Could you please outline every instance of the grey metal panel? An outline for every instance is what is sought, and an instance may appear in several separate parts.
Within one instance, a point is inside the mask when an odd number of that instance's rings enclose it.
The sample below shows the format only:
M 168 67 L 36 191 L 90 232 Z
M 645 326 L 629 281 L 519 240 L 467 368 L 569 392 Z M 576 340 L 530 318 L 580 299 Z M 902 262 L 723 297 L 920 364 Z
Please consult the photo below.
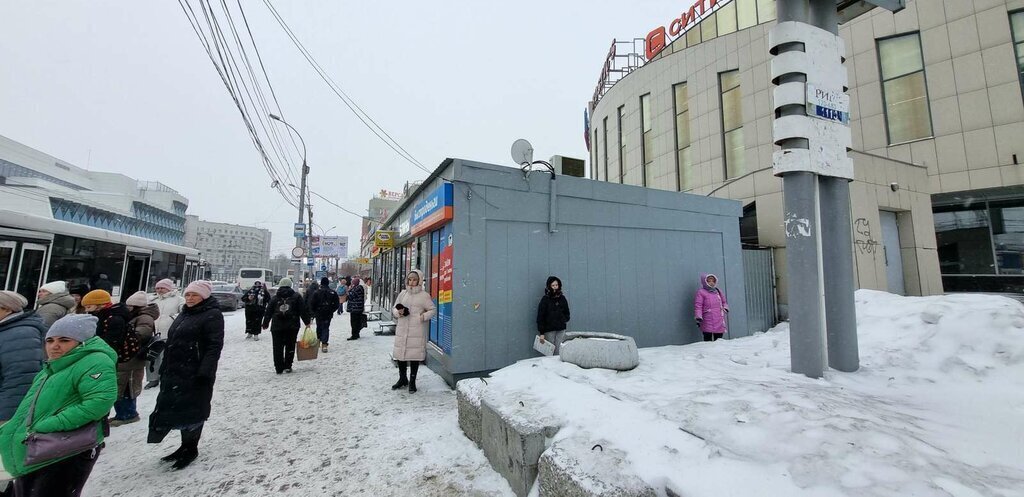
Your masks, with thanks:
M 772 251 L 769 249 L 743 250 L 743 258 L 744 278 L 746 286 L 746 303 L 748 326 L 750 333 L 763 332 L 777 324 L 775 289 L 775 280 Z
M 508 323 L 507 317 L 510 310 L 508 289 L 511 283 L 508 269 L 512 258 L 519 255 L 508 250 L 508 225 L 500 223 L 489 223 L 486 232 L 486 278 L 485 295 L 483 306 L 485 314 L 485 341 L 486 347 L 484 351 L 485 368 L 491 368 L 493 364 L 498 364 L 508 360 L 507 345 Z M 457 321 L 454 325 L 461 331 L 461 326 Z

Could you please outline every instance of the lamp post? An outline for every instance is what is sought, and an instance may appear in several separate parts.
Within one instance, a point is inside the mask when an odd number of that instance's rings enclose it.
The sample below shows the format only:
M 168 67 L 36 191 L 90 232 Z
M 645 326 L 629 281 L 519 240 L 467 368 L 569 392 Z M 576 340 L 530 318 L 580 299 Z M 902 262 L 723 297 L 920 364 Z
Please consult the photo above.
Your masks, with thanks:
M 301 182 L 298 209 L 298 219 L 297 224 L 302 224 L 306 185 L 309 168 L 306 161 L 307 151 L 304 140 L 299 132 L 291 125 L 285 121 L 280 116 L 273 114 L 269 114 L 270 118 L 280 122 L 286 126 L 299 137 L 303 149 L 302 156 Z M 300 262 L 296 264 L 296 277 L 301 283 L 303 271 L 300 257 Z M 296 236 L 296 247 L 302 247 L 301 236 Z M 311 257 L 311 254 L 306 255 Z

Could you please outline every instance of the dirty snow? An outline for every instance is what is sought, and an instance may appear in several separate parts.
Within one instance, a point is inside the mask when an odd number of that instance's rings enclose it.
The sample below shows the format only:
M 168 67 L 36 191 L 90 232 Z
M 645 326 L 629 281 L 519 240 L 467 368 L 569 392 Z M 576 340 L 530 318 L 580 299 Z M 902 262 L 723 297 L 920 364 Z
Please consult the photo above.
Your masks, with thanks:
M 386 496 L 393 495 L 448 496 L 456 495 L 513 496 L 506 482 L 489 467 L 482 453 L 458 430 L 455 393 L 425 366 L 420 368 L 417 394 L 389 389 L 398 376 L 389 359 L 394 337 L 373 336 L 374 321 L 358 341 L 349 342 L 349 313 L 333 320 L 331 350 L 314 361 L 295 362 L 294 374 L 276 375 L 272 364 L 270 332 L 263 332 L 261 342 L 244 341 L 244 317 L 242 311 L 226 314 L 226 339 L 217 379 L 212 415 L 204 430 L 199 459 L 186 469 L 175 472 L 158 458 L 177 449 L 179 438 L 174 432 L 160 445 L 146 443 L 146 417 L 155 404 L 156 390 L 145 390 L 138 403 L 144 421 L 114 429 L 85 489 L 84 496 L 176 497 L 193 496 Z
M 609 471 L 586 450 L 596 444 L 628 461 L 623 467 L 663 493 L 666 487 L 684 496 L 1024 496 L 1024 305 L 1001 297 L 974 295 L 909 298 L 860 289 L 856 295 L 862 369 L 852 374 L 830 371 L 820 381 L 789 373 L 789 333 L 785 323 L 766 333 L 742 339 L 640 350 L 641 365 L 633 371 L 584 370 L 553 358 L 528 359 L 496 373 L 482 394 L 486 400 L 514 403 L 522 417 L 536 409 L 564 425 L 551 442 L 569 438 L 593 441 L 566 445 L 589 470 Z M 205 431 L 199 461 L 177 473 L 157 459 L 177 447 L 174 434 L 159 446 L 145 444 L 145 422 L 115 429 L 86 489 L 86 496 L 293 495 L 513 495 L 504 480 L 490 469 L 482 453 L 458 430 L 455 397 L 439 377 L 422 367 L 418 394 L 390 391 L 396 372 L 387 360 L 392 338 L 370 336 L 346 343 L 348 315 L 335 320 L 333 350 L 316 361 L 297 363 L 294 375 L 274 375 L 268 333 L 261 342 L 244 342 L 241 312 L 227 316 L 228 333 L 212 416 Z M 156 392 L 147 391 L 139 401 L 142 413 L 151 411 Z

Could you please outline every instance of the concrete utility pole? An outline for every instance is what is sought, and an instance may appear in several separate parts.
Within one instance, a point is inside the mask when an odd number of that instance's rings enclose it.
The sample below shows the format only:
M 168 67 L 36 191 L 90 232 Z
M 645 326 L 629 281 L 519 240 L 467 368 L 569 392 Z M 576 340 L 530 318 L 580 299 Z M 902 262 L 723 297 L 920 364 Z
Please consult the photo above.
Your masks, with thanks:
M 784 218 L 786 237 L 792 371 L 818 379 L 828 365 L 840 371 L 856 371 L 859 367 L 854 297 L 854 284 L 849 184 L 853 179 L 853 164 L 847 154 L 852 142 L 849 126 L 849 98 L 847 94 L 847 73 L 842 64 L 845 54 L 844 43 L 838 35 L 837 6 L 835 0 L 777 0 L 777 24 L 770 33 L 773 83 L 777 85 L 774 95 L 775 113 L 773 132 L 775 143 L 782 148 L 773 155 L 774 174 L 782 176 L 785 201 Z M 826 253 L 829 259 L 828 271 L 824 271 L 823 258 Z
M 306 161 L 307 151 L 304 141 L 301 135 L 295 128 L 278 116 L 274 114 L 269 114 L 270 118 L 278 121 L 285 125 L 298 136 L 302 144 L 303 152 L 301 178 L 299 199 L 297 224 L 302 224 L 303 220 L 303 212 L 306 193 L 307 176 L 309 172 L 309 168 Z M 301 282 L 303 273 L 301 257 L 299 261 L 296 265 L 296 282 Z M 296 236 L 296 247 L 302 247 L 302 236 Z M 312 225 L 310 220 L 310 230 Z M 311 255 L 307 250 L 307 255 Z

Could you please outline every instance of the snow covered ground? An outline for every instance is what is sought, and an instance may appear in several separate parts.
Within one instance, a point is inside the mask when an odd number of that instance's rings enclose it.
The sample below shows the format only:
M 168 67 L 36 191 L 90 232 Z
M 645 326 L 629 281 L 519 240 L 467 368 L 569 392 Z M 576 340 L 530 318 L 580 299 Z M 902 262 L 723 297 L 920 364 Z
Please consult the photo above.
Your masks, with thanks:
M 296 362 L 294 374 L 275 375 L 268 332 L 259 343 L 244 340 L 244 317 L 241 311 L 226 314 L 226 340 L 218 374 L 212 415 L 204 430 L 199 459 L 185 470 L 175 472 L 158 459 L 178 447 L 179 438 L 174 432 L 160 445 L 146 443 L 148 414 L 155 404 L 156 390 L 146 390 L 138 401 L 142 422 L 115 428 L 85 489 L 84 496 L 178 497 L 191 496 L 385 496 L 396 495 L 443 496 L 463 495 L 494 496 L 513 495 L 506 482 L 489 467 L 482 453 L 462 434 L 457 425 L 455 395 L 441 379 L 424 366 L 420 369 L 417 394 L 390 390 L 398 375 L 388 358 L 394 338 L 374 336 L 366 329 L 359 341 L 347 342 L 349 314 L 333 320 L 331 351 L 314 361 Z
M 667 487 L 684 496 L 1024 496 L 1024 306 L 1007 298 L 977 295 L 907 298 L 862 289 L 856 293 L 862 369 L 852 375 L 831 371 L 820 381 L 789 373 L 789 329 L 785 323 L 764 334 L 742 339 L 640 350 L 641 365 L 633 371 L 585 370 L 547 357 L 524 361 L 495 373 L 485 394 L 535 406 L 533 410 L 557 418 L 563 427 L 552 441 L 578 436 L 626 452 L 631 471 L 659 490 Z M 591 442 L 587 443 L 578 459 L 586 462 Z
M 579 436 L 627 453 L 628 469 L 658 489 L 669 487 L 684 496 L 1024 496 L 1024 304 L 1000 297 L 974 295 L 910 298 L 863 290 L 856 292 L 862 370 L 852 374 L 829 372 L 818 381 L 789 372 L 789 339 L 785 323 L 757 337 L 641 350 L 641 366 L 630 372 L 583 370 L 550 357 L 526 360 L 496 373 L 489 383 L 490 394 L 538 406 L 565 426 L 552 441 Z M 175 434 L 159 446 L 145 444 L 146 422 L 115 429 L 86 489 L 86 496 L 338 495 L 507 496 L 512 490 L 457 427 L 455 397 L 439 377 L 421 367 L 420 392 L 390 391 L 396 374 L 387 357 L 393 339 L 365 333 L 358 342 L 346 342 L 348 314 L 334 323 L 333 350 L 316 361 L 297 363 L 294 375 L 274 375 L 268 334 L 262 342 L 243 341 L 243 317 L 238 312 L 227 316 L 228 329 L 213 409 L 195 464 L 176 473 L 158 459 L 178 446 Z M 156 393 L 148 390 L 139 401 L 144 416 L 152 409 Z

